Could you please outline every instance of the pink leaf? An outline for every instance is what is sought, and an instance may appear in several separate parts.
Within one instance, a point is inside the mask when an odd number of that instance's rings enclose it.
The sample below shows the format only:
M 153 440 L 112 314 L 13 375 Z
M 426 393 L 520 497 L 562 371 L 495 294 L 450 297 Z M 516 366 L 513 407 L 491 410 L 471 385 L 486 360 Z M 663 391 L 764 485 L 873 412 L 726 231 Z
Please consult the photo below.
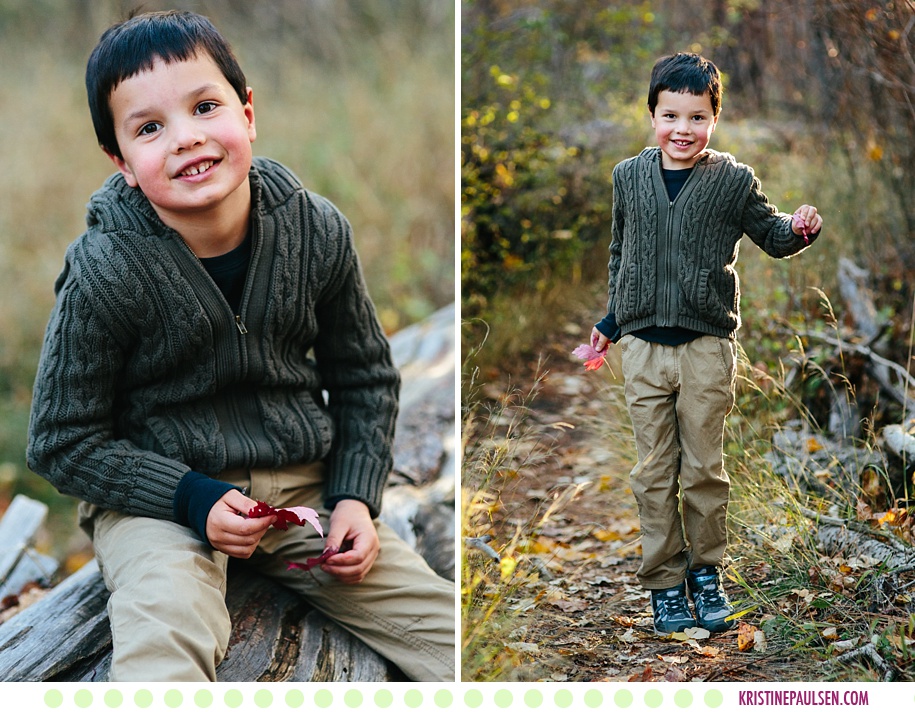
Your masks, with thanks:
M 290 523 L 303 527 L 307 523 L 311 524 L 323 539 L 323 531 L 316 510 L 307 507 L 275 508 L 264 502 L 258 501 L 257 505 L 249 510 L 248 517 L 253 518 L 274 515 L 278 518 L 273 524 L 274 528 L 285 531 Z
M 591 344 L 582 344 L 573 350 L 572 354 L 577 357 L 585 361 L 585 369 L 591 371 L 596 370 L 601 367 L 606 350 L 602 351 L 597 351 Z
M 803 217 L 797 212 L 792 216 L 793 221 L 802 232 L 803 238 L 806 244 L 810 244 L 809 236 L 807 231 L 808 227 Z

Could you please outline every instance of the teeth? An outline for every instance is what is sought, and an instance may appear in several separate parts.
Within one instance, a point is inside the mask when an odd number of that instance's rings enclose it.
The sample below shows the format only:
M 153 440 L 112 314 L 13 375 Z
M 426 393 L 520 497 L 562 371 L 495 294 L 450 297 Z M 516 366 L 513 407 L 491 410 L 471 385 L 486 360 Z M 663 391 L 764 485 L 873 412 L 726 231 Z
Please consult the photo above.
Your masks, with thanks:
M 205 161 L 201 163 L 191 167 L 182 172 L 181 176 L 192 176 L 196 175 L 205 171 L 213 165 L 215 161 L 209 160 L 211 161 Z

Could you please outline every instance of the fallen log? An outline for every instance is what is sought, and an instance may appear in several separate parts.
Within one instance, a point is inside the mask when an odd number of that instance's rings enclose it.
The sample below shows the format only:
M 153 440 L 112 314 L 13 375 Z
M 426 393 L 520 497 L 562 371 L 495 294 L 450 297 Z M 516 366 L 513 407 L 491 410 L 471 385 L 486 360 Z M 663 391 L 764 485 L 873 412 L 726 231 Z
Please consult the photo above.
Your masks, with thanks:
M 416 548 L 437 572 L 454 581 L 455 404 L 455 310 L 453 305 L 391 338 L 392 353 L 404 379 L 394 452 L 394 469 L 386 491 L 381 517 Z M 385 682 L 405 679 L 398 669 L 284 587 L 254 573 L 236 574 L 242 563 L 231 562 L 226 599 L 234 625 L 228 651 L 216 674 L 219 681 L 344 681 Z M 106 608 L 109 595 L 93 560 L 0 626 L 0 681 L 102 681 L 108 678 L 111 653 L 111 635 Z
M 16 495 L 0 522 L 0 600 L 17 595 L 28 582 L 50 583 L 58 568 L 58 563 L 53 558 L 38 552 L 31 548 L 35 536 L 47 516 L 48 508 L 45 504 L 34 501 L 22 495 Z

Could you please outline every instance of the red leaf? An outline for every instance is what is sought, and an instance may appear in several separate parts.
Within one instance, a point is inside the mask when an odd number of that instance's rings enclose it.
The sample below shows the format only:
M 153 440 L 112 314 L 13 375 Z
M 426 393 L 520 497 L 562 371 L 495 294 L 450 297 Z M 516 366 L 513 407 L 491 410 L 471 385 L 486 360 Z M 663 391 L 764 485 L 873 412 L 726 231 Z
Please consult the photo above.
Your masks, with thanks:
M 628 678 L 628 682 L 649 682 L 654 681 L 654 675 L 650 663 L 648 663 L 641 673 L 635 673 Z
M 335 554 L 351 550 L 352 548 L 352 541 L 348 540 L 344 542 L 342 547 L 338 548 L 333 547 L 324 550 L 319 557 L 311 558 L 306 559 L 305 563 L 299 562 L 287 561 L 287 570 L 298 569 L 308 571 L 314 567 L 324 563 L 329 558 Z
M 277 519 L 272 526 L 277 529 L 286 531 L 289 523 L 300 526 L 310 523 L 323 539 L 323 531 L 318 518 L 317 512 L 313 509 L 306 507 L 276 508 L 264 502 L 258 501 L 257 505 L 249 510 L 247 517 L 254 518 L 275 515 Z
M 585 368 L 590 371 L 599 369 L 603 363 L 603 359 L 606 354 L 606 349 L 603 351 L 597 351 L 591 344 L 582 344 L 573 350 L 572 354 L 577 357 L 585 361 Z
M 322 564 L 330 557 L 340 552 L 335 548 L 329 548 L 324 550 L 320 556 L 315 558 L 308 558 L 304 563 L 291 561 L 287 562 L 287 570 L 298 569 L 308 571 L 315 566 Z

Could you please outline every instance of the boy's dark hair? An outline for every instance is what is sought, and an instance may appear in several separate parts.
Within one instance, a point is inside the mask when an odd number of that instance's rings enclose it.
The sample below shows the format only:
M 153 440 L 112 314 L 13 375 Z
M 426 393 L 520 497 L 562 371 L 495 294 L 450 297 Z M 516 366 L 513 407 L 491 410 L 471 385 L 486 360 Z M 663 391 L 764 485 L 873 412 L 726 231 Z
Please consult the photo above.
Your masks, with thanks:
M 660 58 L 654 65 L 651 76 L 648 99 L 648 107 L 653 117 L 660 92 L 665 90 L 675 93 L 689 93 L 699 96 L 708 91 L 714 116 L 718 116 L 721 106 L 722 85 L 719 71 L 715 64 L 697 54 L 683 52 Z
M 91 116 L 99 145 L 109 153 L 123 159 L 116 140 L 112 113 L 109 102 L 111 94 L 121 82 L 143 71 L 151 70 L 157 58 L 167 63 L 191 59 L 203 51 L 212 58 L 244 104 L 247 100 L 247 86 L 245 77 L 228 43 L 208 19 L 196 13 L 177 11 L 143 13 L 108 28 L 103 34 L 88 60 L 85 79 Z

